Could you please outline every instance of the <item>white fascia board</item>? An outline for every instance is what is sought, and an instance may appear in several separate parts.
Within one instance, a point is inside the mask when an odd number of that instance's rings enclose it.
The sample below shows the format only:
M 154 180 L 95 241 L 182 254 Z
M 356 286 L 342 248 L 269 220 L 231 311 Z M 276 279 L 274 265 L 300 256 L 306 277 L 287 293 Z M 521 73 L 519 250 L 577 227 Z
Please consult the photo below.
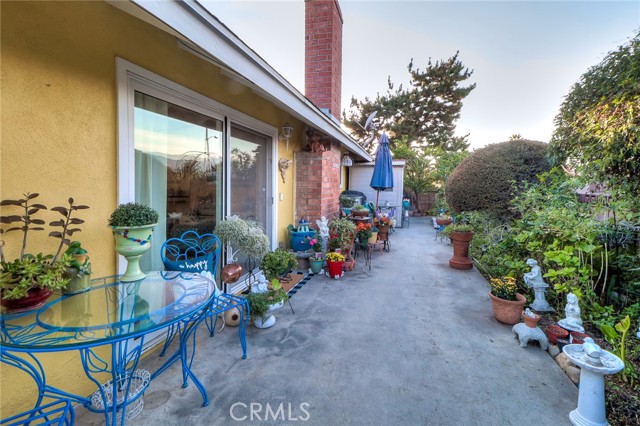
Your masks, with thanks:
M 255 52 L 244 43 L 230 30 L 200 4 L 193 0 L 128 0 L 133 4 L 159 20 L 162 25 L 156 26 L 166 31 L 166 27 L 183 37 L 226 67 L 234 71 L 247 80 L 248 86 L 253 85 L 252 89 L 268 99 L 308 125 L 317 129 L 336 140 L 352 153 L 368 161 L 373 159 L 349 134 L 305 97 Z M 140 15 L 116 1 L 109 1 L 109 3 L 135 16 Z

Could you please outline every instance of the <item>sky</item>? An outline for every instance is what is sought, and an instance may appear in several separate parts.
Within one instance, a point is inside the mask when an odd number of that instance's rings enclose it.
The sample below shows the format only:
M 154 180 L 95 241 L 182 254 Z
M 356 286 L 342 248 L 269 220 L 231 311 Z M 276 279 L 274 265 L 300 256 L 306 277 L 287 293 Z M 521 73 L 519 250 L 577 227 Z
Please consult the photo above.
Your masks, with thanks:
M 467 135 L 472 149 L 507 140 L 514 133 L 528 139 L 549 142 L 554 128 L 553 121 L 563 100 L 583 73 L 640 31 L 640 0 L 611 1 L 414 1 L 340 0 L 343 17 L 343 58 L 342 109 L 348 108 L 352 97 L 360 100 L 386 93 L 388 76 L 396 85 L 410 82 L 407 67 L 412 57 L 417 68 L 424 69 L 429 61 L 446 60 L 459 51 L 459 60 L 474 73 L 468 81 L 478 85 L 464 101 L 456 135 Z M 304 0 L 273 1 L 225 0 L 199 0 L 217 17 L 302 93 L 304 93 Z

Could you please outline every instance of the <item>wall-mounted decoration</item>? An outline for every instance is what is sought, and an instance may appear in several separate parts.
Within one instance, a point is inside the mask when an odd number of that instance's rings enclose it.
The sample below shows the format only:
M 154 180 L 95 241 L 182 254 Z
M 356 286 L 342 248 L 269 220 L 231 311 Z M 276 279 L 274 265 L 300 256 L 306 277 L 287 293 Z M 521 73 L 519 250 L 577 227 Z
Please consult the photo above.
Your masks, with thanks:
M 284 183 L 286 183 L 286 173 L 289 168 L 292 164 L 293 160 L 288 159 L 284 158 L 280 158 L 278 165 L 283 182 Z

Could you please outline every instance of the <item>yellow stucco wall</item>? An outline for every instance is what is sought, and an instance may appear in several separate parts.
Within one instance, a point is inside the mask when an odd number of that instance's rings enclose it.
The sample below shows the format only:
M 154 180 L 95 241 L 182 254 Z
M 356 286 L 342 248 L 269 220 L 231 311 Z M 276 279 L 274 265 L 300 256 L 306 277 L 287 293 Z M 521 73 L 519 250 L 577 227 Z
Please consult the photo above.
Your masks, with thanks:
M 86 220 L 81 233 L 74 235 L 90 251 L 95 277 L 115 274 L 116 257 L 106 221 L 117 204 L 117 157 L 116 56 L 124 59 L 278 128 L 287 120 L 294 125 L 294 133 L 287 152 L 284 141 L 279 141 L 279 157 L 293 158 L 293 151 L 302 149 L 304 127 L 287 113 L 259 97 L 248 89 L 222 75 L 219 69 L 179 48 L 173 37 L 107 4 L 99 2 L 4 2 L 0 3 L 1 31 L 0 199 L 15 198 L 26 192 L 40 192 L 38 201 L 48 206 L 65 205 L 68 196 L 92 208 L 81 212 L 80 217 Z M 15 369 L 2 365 L 0 373 L 1 418 L 29 408 L 34 402 L 34 389 L 29 378 Z M 66 352 L 45 357 L 44 364 L 51 384 L 82 394 L 89 394 L 94 390 L 81 371 L 79 360 Z M 278 207 L 277 228 L 278 241 L 286 241 L 286 226 L 294 221 L 293 168 L 289 168 L 285 184 L 277 174 L 278 187 L 275 195 Z M 29 240 L 29 252 L 47 252 L 55 251 L 55 243 L 41 232 Z M 8 235 L 5 253 L 9 259 L 16 257 L 20 242 Z M 50 211 L 41 215 L 47 222 L 55 218 Z

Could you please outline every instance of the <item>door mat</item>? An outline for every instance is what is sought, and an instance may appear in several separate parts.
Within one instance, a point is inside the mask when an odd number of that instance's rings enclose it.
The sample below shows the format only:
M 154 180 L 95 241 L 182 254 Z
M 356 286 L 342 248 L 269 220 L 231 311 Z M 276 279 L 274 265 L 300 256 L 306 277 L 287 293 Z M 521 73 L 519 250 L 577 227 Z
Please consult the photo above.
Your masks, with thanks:
M 304 273 L 298 272 L 293 272 L 281 279 L 281 284 L 283 288 L 291 298 L 295 294 L 296 294 L 299 289 L 310 280 L 313 275 L 309 275 Z

